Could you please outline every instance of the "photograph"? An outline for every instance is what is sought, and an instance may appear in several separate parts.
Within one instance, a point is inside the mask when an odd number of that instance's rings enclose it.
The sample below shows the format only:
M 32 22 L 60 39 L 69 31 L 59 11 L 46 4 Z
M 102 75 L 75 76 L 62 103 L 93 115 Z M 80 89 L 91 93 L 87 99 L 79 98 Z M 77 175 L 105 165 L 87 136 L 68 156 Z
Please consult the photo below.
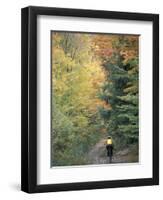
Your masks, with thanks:
M 51 167 L 74 166 L 112 164 L 135 163 L 139 163 L 139 139 L 142 135 L 139 135 L 139 41 L 140 35 L 136 34 L 106 33 L 74 32 L 70 31 L 51 30 L 51 109 Z
M 106 10 L 76 9 L 49 7 L 28 6 L 22 9 L 21 39 L 21 91 L 22 95 L 21 100 L 22 104 L 21 127 L 21 190 L 30 193 L 51 192 L 77 190 L 143 186 L 159 184 L 159 14 L 111 11 Z

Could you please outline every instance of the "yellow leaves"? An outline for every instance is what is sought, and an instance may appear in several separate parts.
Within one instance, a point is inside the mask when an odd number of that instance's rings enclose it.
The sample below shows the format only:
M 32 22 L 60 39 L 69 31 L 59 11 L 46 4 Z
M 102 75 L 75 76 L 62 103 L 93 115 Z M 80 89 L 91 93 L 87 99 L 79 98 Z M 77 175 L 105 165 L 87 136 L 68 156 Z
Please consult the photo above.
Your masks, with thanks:
M 61 106 L 62 112 L 77 116 L 72 120 L 81 121 L 82 125 L 86 126 L 87 119 L 85 122 L 84 114 L 79 113 L 87 113 L 87 117 L 93 115 L 96 113 L 99 106 L 108 107 L 105 102 L 99 99 L 98 94 L 102 85 L 105 81 L 105 72 L 103 68 L 100 60 L 94 53 L 91 49 L 93 44 L 90 35 L 82 35 L 80 34 L 76 35 L 76 41 L 80 39 L 84 42 L 81 45 L 80 49 L 78 48 L 76 56 L 72 60 L 71 52 L 76 52 L 72 45 L 74 44 L 74 47 L 79 45 L 75 44 L 75 41 L 72 40 L 73 44 L 68 46 L 72 48 L 70 52 L 68 48 L 66 53 L 63 48 L 61 44 L 60 46 L 62 36 L 58 33 L 52 36 L 53 43 L 52 48 L 52 89 L 53 87 L 52 94 L 55 99 L 57 104 Z M 102 44 L 105 45 L 105 39 Z M 96 49 L 98 49 L 98 45 L 97 43 Z M 71 34 L 71 39 L 73 39 L 72 36 Z
M 79 126 L 84 127 L 88 126 L 88 122 L 85 116 L 79 115 L 78 115 L 73 119 L 73 123 L 75 126 Z M 77 114 L 78 114 L 78 113 L 77 112 Z
M 80 103 L 81 108 L 83 104 L 88 110 L 92 111 L 96 111 L 98 107 L 99 106 L 104 104 L 104 102 L 98 99 L 97 95 L 99 92 L 101 86 L 105 80 L 105 76 L 104 72 L 102 68 L 97 61 L 86 66 L 81 68 L 80 73 L 80 77 L 81 81 L 79 85 L 79 89 L 77 93 L 76 100 L 77 98 Z

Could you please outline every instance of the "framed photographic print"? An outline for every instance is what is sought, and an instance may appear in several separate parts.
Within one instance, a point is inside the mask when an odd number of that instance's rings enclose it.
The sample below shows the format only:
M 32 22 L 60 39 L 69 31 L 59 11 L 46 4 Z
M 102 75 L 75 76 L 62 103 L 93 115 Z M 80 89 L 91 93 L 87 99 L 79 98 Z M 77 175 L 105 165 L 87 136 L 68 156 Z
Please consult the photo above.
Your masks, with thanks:
M 89 189 L 152 185 L 159 185 L 159 16 L 155 14 L 133 13 L 105 11 L 39 7 L 30 6 L 22 9 L 22 142 L 22 166 L 21 170 L 22 184 L 22 190 L 29 193 L 59 191 Z

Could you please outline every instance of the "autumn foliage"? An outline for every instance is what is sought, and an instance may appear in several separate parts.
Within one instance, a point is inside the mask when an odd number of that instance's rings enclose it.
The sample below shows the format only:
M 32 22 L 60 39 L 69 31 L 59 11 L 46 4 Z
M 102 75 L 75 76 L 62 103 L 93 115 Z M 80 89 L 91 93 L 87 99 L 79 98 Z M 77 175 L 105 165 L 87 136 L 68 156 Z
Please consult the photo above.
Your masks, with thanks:
M 51 36 L 52 50 L 52 111 L 52 155 L 51 166 L 72 165 L 91 164 L 87 158 L 87 154 L 90 149 L 101 137 L 106 137 L 108 133 L 113 136 L 117 141 L 127 145 L 133 143 L 138 143 L 138 53 L 138 36 L 128 35 L 104 34 L 91 34 L 81 33 L 59 32 L 53 32 Z

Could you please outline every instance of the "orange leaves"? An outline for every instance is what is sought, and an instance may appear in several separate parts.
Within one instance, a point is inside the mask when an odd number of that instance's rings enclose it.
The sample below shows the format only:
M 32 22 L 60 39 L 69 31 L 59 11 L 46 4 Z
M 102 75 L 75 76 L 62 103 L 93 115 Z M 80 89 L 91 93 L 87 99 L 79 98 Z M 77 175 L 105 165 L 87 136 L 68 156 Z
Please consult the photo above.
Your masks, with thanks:
M 124 62 L 128 62 L 126 61 L 133 58 L 136 56 L 138 56 L 138 44 L 139 36 L 135 35 L 109 35 L 103 34 L 105 35 L 100 34 L 96 34 L 92 39 L 92 43 L 93 42 L 92 48 L 96 55 L 97 55 L 104 61 L 109 59 L 112 57 L 113 53 L 115 53 L 119 52 L 124 58 Z
M 108 35 L 105 35 L 99 34 L 95 36 L 94 36 L 92 40 L 93 44 L 92 47 L 96 55 L 98 55 L 100 57 L 109 57 L 111 56 L 113 51 L 112 48 L 112 41 L 114 36 L 111 35 L 110 37 L 110 34 L 108 38 Z

